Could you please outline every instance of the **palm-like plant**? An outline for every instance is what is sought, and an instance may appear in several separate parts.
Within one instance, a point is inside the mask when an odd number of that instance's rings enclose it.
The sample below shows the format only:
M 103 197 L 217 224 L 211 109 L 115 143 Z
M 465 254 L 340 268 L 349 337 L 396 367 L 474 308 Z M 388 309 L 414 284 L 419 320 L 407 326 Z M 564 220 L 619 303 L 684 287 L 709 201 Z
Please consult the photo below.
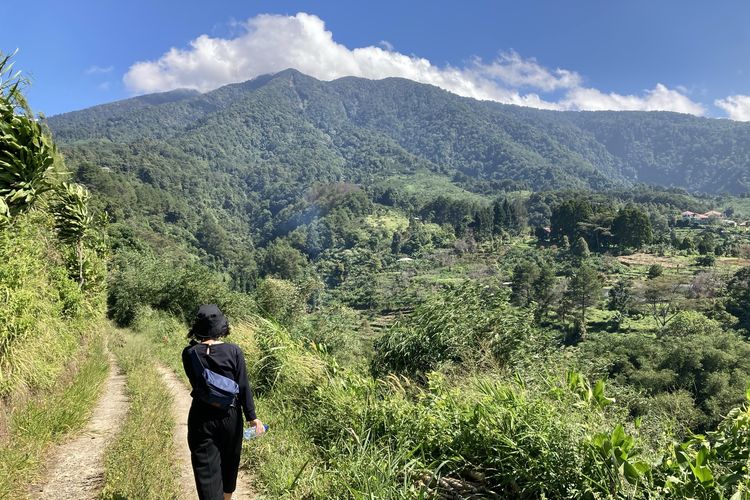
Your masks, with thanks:
M 84 270 L 84 242 L 94 228 L 94 218 L 89 209 L 88 203 L 90 196 L 89 192 L 83 185 L 63 182 L 56 191 L 54 201 L 51 207 L 56 229 L 61 240 L 75 247 L 78 272 L 79 286 L 83 287 L 85 281 Z
M 43 193 L 52 189 L 53 185 L 52 178 L 55 160 L 55 148 L 53 142 L 43 131 L 41 126 L 33 117 L 20 91 L 19 87 L 25 82 L 18 73 L 12 73 L 13 64 L 11 60 L 12 55 L 4 56 L 0 55 L 0 199 L 5 207 L 0 206 L 0 212 L 4 208 L 9 216 L 25 210 Z

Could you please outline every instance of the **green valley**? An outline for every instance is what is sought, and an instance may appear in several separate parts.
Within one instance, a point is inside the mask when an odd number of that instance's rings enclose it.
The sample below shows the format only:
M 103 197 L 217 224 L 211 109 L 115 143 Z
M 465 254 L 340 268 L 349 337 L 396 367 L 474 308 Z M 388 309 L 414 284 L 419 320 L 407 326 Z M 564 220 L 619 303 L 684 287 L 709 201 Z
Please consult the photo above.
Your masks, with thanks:
M 23 81 L 6 74 L 0 87 L 0 321 L 0 477 L 22 472 L 29 479 L 0 483 L 0 496 L 18 497 L 44 474 L 49 450 L 85 425 L 109 372 L 122 371 L 129 408 L 104 457 L 101 498 L 148 498 L 180 496 L 170 395 L 158 374 L 167 368 L 182 376 L 181 353 L 190 321 L 201 304 L 216 302 L 232 321 L 229 340 L 243 347 L 260 417 L 271 426 L 269 434 L 244 445 L 242 465 L 258 498 L 745 498 L 750 490 L 750 218 L 748 158 L 750 125 L 665 112 L 557 112 L 473 100 L 403 79 L 370 80 L 348 77 L 326 82 L 289 70 L 203 93 L 181 90 L 143 96 L 38 120 L 25 103 Z

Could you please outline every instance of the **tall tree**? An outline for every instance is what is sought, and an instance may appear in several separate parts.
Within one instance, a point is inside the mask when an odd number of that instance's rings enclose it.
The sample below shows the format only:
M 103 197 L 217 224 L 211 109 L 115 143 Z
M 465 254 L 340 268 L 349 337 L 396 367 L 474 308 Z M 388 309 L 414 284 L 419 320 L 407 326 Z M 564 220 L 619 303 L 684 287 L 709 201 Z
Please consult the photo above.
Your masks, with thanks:
M 650 243 L 653 239 L 653 231 L 651 223 L 647 213 L 634 205 L 630 204 L 619 210 L 612 223 L 612 231 L 618 244 L 622 247 L 639 249 L 644 245 Z
M 727 284 L 727 300 L 726 305 L 727 311 L 736 316 L 740 327 L 750 334 L 750 266 L 741 269 L 734 274 Z
M 576 320 L 579 325 L 581 338 L 585 336 L 586 326 L 586 314 L 589 308 L 597 304 L 601 296 L 602 290 L 602 282 L 600 277 L 596 270 L 588 263 L 584 262 L 575 272 L 570 280 L 566 294 L 576 312 Z
M 515 305 L 524 307 L 529 305 L 534 299 L 534 284 L 539 276 L 539 268 L 534 262 L 528 261 L 523 261 L 515 266 L 511 282 L 511 288 L 512 292 L 511 296 L 511 300 Z
M 538 322 L 547 315 L 551 306 L 556 298 L 555 287 L 556 281 L 554 268 L 549 262 L 542 260 L 539 265 L 539 271 L 537 276 L 532 285 L 533 291 L 533 297 L 537 304 L 535 315 L 535 320 Z
M 583 237 L 579 237 L 575 242 L 571 249 L 572 254 L 579 259 L 587 259 L 590 255 L 590 251 L 588 245 L 586 241 Z
M 551 217 L 551 238 L 556 241 L 561 242 L 565 235 L 569 241 L 575 241 L 579 235 L 579 224 L 586 221 L 592 216 L 593 212 L 591 205 L 587 200 L 580 198 L 565 201 L 553 209 Z
M 634 298 L 632 292 L 632 282 L 625 279 L 619 279 L 609 291 L 607 305 L 607 309 L 611 311 L 615 311 L 623 315 L 627 315 L 634 303 Z
M 51 206 L 56 229 L 61 240 L 73 246 L 75 250 L 79 287 L 83 288 L 85 284 L 84 264 L 85 260 L 85 240 L 93 230 L 93 224 L 94 218 L 89 209 L 88 203 L 90 195 L 86 188 L 77 184 L 62 183 L 56 193 L 55 201 Z
M 505 216 L 505 212 L 503 208 L 503 204 L 498 198 L 493 204 L 493 235 L 498 235 L 502 234 L 505 229 L 507 229 L 507 222 Z
M 669 279 L 665 277 L 660 277 L 646 281 L 644 287 L 641 292 L 642 300 L 646 305 L 648 310 L 660 330 L 662 330 L 681 312 L 683 297 L 680 292 L 682 284 Z

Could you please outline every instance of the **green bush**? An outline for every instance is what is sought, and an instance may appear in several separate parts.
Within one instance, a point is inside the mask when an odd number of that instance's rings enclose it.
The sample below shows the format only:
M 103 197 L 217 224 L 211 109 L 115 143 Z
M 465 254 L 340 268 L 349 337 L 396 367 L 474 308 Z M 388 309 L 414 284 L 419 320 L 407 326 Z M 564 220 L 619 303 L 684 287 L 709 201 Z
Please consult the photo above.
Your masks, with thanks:
M 658 264 L 654 264 L 649 267 L 647 274 L 648 279 L 654 279 L 659 277 L 663 275 L 664 273 L 664 269 L 662 265 Z
M 528 353 L 543 350 L 543 335 L 533 327 L 533 317 L 530 311 L 516 309 L 510 306 L 508 293 L 494 284 L 490 285 L 468 282 L 454 289 L 447 289 L 428 300 L 404 320 L 400 321 L 376 341 L 372 373 L 383 374 L 390 372 L 414 375 L 424 374 L 447 362 L 464 363 L 468 365 L 521 363 Z
M 294 323 L 305 310 L 305 304 L 300 287 L 290 281 L 274 278 L 264 278 L 258 285 L 255 291 L 255 298 L 258 308 L 264 316 L 271 318 L 280 323 L 287 325 Z
M 708 318 L 704 315 L 698 312 L 692 311 L 684 311 L 677 314 L 667 325 L 664 329 L 660 331 L 660 335 L 667 337 L 686 337 L 696 335 L 714 336 L 723 334 L 721 324 L 714 320 Z
M 744 401 L 744 390 L 750 383 L 750 345 L 734 333 L 721 331 L 716 322 L 696 312 L 682 312 L 667 327 L 666 333 L 656 337 L 643 334 L 599 335 L 582 343 L 577 358 L 581 364 L 588 364 L 593 372 L 609 376 L 620 385 L 634 387 L 643 391 L 650 397 L 685 391 L 691 395 L 694 403 L 686 407 L 684 412 L 673 413 L 679 427 L 683 427 L 690 423 L 693 431 L 703 431 L 717 424 L 723 415 Z M 701 411 L 702 417 L 698 423 L 694 413 L 694 407 Z M 668 401 L 664 398 L 651 399 L 651 404 Z
M 23 389 L 32 391 L 51 387 L 66 365 L 65 361 L 78 346 L 82 338 L 82 333 L 101 309 L 101 296 L 81 291 L 76 282 L 69 279 L 65 263 L 54 238 L 50 238 L 52 221 L 43 213 L 37 213 L 17 216 L 12 225 L 0 230 L 0 336 L 0 395 L 7 397 L 17 390 Z
M 302 317 L 295 326 L 292 331 L 294 335 L 313 345 L 318 346 L 334 357 L 343 365 L 364 364 L 370 355 L 365 335 L 362 331 L 363 318 L 354 310 L 345 306 L 331 306 L 311 313 Z
M 255 306 L 251 298 L 246 294 L 232 291 L 219 275 L 198 264 L 188 265 L 167 261 L 152 254 L 123 251 L 115 257 L 109 282 L 108 305 L 108 314 L 118 325 L 125 326 L 132 324 L 140 308 L 146 306 L 171 313 L 186 322 L 191 322 L 199 306 L 206 303 L 216 303 L 230 318 L 239 319 L 247 316 L 255 312 Z

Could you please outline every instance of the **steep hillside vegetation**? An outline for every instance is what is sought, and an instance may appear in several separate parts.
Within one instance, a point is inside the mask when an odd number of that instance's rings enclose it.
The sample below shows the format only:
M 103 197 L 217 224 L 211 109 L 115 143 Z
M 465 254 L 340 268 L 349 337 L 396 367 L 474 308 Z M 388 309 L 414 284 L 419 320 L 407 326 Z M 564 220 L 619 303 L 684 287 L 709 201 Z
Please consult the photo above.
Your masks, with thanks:
M 89 194 L 82 186 L 63 182 L 69 174 L 51 139 L 30 111 L 22 94 L 24 80 L 10 72 L 10 58 L 0 54 L 0 457 L 0 497 L 21 498 L 28 482 L 35 480 L 49 446 L 85 424 L 109 368 L 100 333 L 104 309 L 104 256 L 106 252 L 102 233 L 87 203 Z
M 553 187 L 600 188 L 646 182 L 710 192 L 728 191 L 738 193 L 748 191 L 747 165 L 750 125 L 663 112 L 551 112 L 462 98 L 436 88 L 397 78 L 374 81 L 357 78 L 345 78 L 326 83 L 289 70 L 202 94 L 185 90 L 149 95 L 53 117 L 48 120 L 58 140 L 82 154 L 91 153 L 92 141 L 105 141 L 95 147 L 109 150 L 116 144 L 132 144 L 147 139 L 168 150 L 165 142 L 187 156 L 183 159 L 201 163 L 245 180 L 250 188 L 267 190 L 275 177 L 283 177 L 295 184 L 336 179 L 366 180 L 372 175 L 386 175 L 421 167 L 452 176 L 458 181 L 484 189 L 521 185 L 537 190 Z M 118 167 L 129 172 L 149 169 L 150 163 L 135 150 L 131 160 Z
M 140 373 L 157 356 L 179 372 L 187 323 L 200 303 L 215 302 L 232 318 L 231 338 L 244 349 L 260 414 L 273 431 L 246 447 L 245 459 L 256 467 L 259 491 L 277 498 L 743 498 L 750 487 L 748 474 L 750 285 L 750 212 L 743 200 L 691 195 L 681 189 L 629 185 L 648 175 L 674 181 L 741 185 L 744 125 L 665 114 L 554 113 L 473 101 L 402 80 L 320 82 L 291 71 L 202 94 L 184 91 L 142 97 L 50 120 L 80 181 L 97 193 L 94 203 L 112 216 L 106 307 L 112 320 L 135 329 L 131 373 Z M 96 239 L 75 238 L 75 228 L 92 220 L 87 213 L 52 209 L 46 233 L 65 259 L 65 291 L 77 298 L 96 291 Z M 107 473 L 148 495 L 167 480 L 150 473 L 147 479 L 119 472 L 121 463 L 138 463 L 147 439 L 117 445 Z M 38 184 L 56 195 L 49 207 L 87 207 L 81 186 Z M 18 196 L 4 196 L 9 227 L 20 228 Z M 737 137 L 733 145 L 710 151 L 712 134 Z M 680 174 L 666 177 L 679 164 L 690 161 Z M 683 152 L 704 143 L 700 156 Z M 37 247 L 33 263 L 46 269 Z M 722 164 L 706 175 L 708 160 Z M 55 285 L 44 302 L 56 303 Z M 127 368 L 127 345 L 119 354 Z M 134 418 L 132 428 L 147 429 Z

